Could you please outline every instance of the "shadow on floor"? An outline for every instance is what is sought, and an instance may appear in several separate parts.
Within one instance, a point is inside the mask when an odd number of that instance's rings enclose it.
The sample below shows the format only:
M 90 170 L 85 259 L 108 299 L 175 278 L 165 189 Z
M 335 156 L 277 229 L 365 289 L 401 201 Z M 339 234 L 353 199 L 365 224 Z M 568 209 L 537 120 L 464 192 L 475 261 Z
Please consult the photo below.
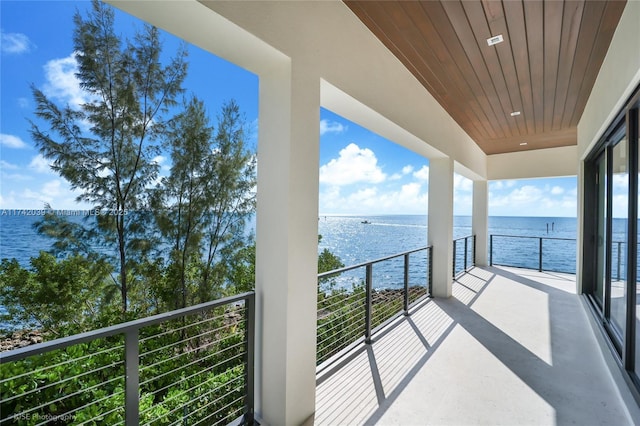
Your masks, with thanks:
M 429 300 L 376 335 L 371 345 L 363 345 L 339 361 L 339 368 L 332 370 L 318 380 L 315 423 L 323 424 L 628 424 L 629 420 L 609 376 L 579 298 L 570 291 L 575 285 L 575 276 L 502 268 L 475 268 L 454 282 L 452 298 Z

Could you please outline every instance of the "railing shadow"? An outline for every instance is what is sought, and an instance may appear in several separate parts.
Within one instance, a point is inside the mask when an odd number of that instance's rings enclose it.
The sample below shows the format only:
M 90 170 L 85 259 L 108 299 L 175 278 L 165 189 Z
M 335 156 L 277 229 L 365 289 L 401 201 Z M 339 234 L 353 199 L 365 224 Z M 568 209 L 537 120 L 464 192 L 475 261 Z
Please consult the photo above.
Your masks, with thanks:
M 413 308 L 409 315 L 401 316 L 374 335 L 371 344 L 359 346 L 350 353 L 334 360 L 335 364 L 330 368 L 325 368 L 322 375 L 318 377 L 316 424 L 371 424 L 376 422 L 424 366 L 456 325 L 454 319 L 443 311 L 434 300 L 430 299 Z M 468 274 L 458 277 L 458 282 L 466 283 L 466 290 L 475 294 L 481 293 L 494 276 L 472 268 Z
M 432 299 L 396 322 L 387 334 L 375 336 L 371 345 L 364 345 L 359 354 L 318 383 L 316 424 L 373 424 L 382 423 L 407 424 L 421 421 L 425 410 L 441 410 L 433 400 L 433 381 L 448 383 L 441 392 L 464 392 L 466 384 L 443 376 L 443 372 L 424 368 L 430 360 L 440 366 L 448 362 L 454 372 L 472 360 L 473 353 L 451 351 L 456 347 L 460 348 L 460 335 L 472 340 L 475 351 L 490 359 L 495 370 L 469 372 L 481 376 L 497 370 L 503 379 L 520 384 L 521 388 L 545 412 L 538 414 L 522 400 L 523 411 L 555 424 L 591 424 L 609 421 L 618 424 L 629 423 L 628 413 L 616 401 L 617 392 L 612 383 L 598 348 L 594 345 L 592 333 L 579 297 L 567 290 L 571 285 L 571 277 L 553 273 L 544 273 L 527 277 L 502 268 L 473 268 L 454 282 L 454 296 L 449 299 Z M 487 389 L 485 394 L 465 394 L 464 398 L 477 401 L 509 403 L 495 398 L 504 395 L 499 377 L 495 377 L 495 389 Z M 549 320 L 537 324 L 544 336 L 548 334 L 549 346 L 540 348 L 527 327 L 541 314 Z M 504 412 L 513 414 L 512 423 L 527 423 L 515 407 L 500 407 Z M 532 295 L 532 301 L 525 300 L 524 295 Z M 470 376 L 462 381 L 476 379 Z

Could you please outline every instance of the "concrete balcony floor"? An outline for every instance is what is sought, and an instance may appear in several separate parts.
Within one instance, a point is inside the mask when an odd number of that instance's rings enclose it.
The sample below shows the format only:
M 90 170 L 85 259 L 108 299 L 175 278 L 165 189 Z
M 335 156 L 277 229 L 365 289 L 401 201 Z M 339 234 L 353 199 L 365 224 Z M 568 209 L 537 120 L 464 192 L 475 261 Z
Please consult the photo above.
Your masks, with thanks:
M 575 293 L 575 276 L 563 274 L 511 268 L 484 267 L 474 269 L 454 283 L 451 299 L 431 299 L 418 308 L 409 316 L 401 318 L 376 336 L 372 345 L 362 345 L 349 353 L 331 360 L 331 366 L 325 367 L 318 373 L 315 424 L 322 425 L 378 424 L 383 425 L 622 425 L 634 423 L 623 398 L 630 398 L 616 384 L 598 342 L 597 330 L 592 327 L 583 301 Z

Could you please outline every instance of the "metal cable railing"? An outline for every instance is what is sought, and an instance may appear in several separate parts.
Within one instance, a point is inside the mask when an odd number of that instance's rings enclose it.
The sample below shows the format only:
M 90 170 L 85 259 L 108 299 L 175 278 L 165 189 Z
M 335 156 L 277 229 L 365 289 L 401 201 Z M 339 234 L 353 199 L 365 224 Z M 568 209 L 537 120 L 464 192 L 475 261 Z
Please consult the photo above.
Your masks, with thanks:
M 475 266 L 476 260 L 475 256 L 476 252 L 476 235 L 471 235 L 469 236 L 463 237 L 453 240 L 453 276 L 454 278 L 460 274 L 467 271 L 472 267 Z
M 576 270 L 576 239 L 567 238 L 524 236 L 491 234 L 489 241 L 489 264 L 494 265 L 518 267 L 533 269 L 575 274 Z
M 431 294 L 432 247 L 424 247 L 383 258 L 318 274 L 317 364 L 321 363 L 352 344 L 362 339 L 366 342 L 370 342 L 373 333 L 393 318 L 403 313 L 408 314 L 410 308 L 416 303 Z M 338 282 L 338 278 L 351 272 L 364 269 L 364 277 L 352 275 L 345 280 Z M 384 273 L 382 277 L 374 276 L 374 265 L 386 263 L 381 269 Z M 409 263 L 412 258 L 414 263 Z
M 226 424 L 237 421 L 248 423 L 253 422 L 255 307 L 255 297 L 253 291 L 239 295 L 106 328 L 0 353 L 0 425 L 91 424 Z

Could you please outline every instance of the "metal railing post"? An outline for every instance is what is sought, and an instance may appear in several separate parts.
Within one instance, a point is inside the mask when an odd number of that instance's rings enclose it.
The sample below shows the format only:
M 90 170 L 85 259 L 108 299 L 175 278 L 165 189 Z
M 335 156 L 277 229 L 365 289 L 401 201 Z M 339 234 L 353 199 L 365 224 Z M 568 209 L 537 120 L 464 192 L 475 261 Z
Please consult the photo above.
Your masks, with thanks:
M 409 255 L 408 253 L 404 255 L 404 314 L 409 315 L 408 308 L 409 310 Z
M 492 266 L 493 264 L 493 234 L 490 235 L 489 256 L 489 266 Z
M 433 265 L 432 256 L 433 247 L 429 245 L 428 250 L 428 289 L 429 297 L 433 297 L 433 278 L 432 269 Z
M 372 315 L 372 269 L 373 265 L 370 263 L 366 265 L 366 277 L 365 314 L 365 343 L 371 343 Z
M 541 236 L 539 239 L 539 269 L 537 269 L 541 272 L 543 269 L 542 270 L 543 260 L 543 239 Z
M 125 421 L 126 425 L 139 425 L 139 352 L 138 329 L 130 329 L 125 332 Z
M 468 237 L 465 237 L 464 244 L 464 270 L 466 271 L 468 267 Z
M 245 333 L 246 343 L 246 381 L 245 424 L 250 425 L 254 425 L 255 393 L 255 320 L 255 292 L 247 297 L 245 302 L 246 306 L 246 329 Z
M 618 255 L 617 262 L 617 276 L 616 280 L 618 281 L 620 280 L 621 262 L 621 246 L 622 242 L 618 241 L 620 242 L 617 242 L 617 257 Z
M 474 233 L 473 238 L 473 254 L 472 258 L 473 266 L 477 265 L 476 264 L 476 236 Z
M 453 268 L 452 275 L 455 279 L 456 273 L 456 260 L 457 252 L 456 254 L 457 243 L 455 239 L 453 242 Z

